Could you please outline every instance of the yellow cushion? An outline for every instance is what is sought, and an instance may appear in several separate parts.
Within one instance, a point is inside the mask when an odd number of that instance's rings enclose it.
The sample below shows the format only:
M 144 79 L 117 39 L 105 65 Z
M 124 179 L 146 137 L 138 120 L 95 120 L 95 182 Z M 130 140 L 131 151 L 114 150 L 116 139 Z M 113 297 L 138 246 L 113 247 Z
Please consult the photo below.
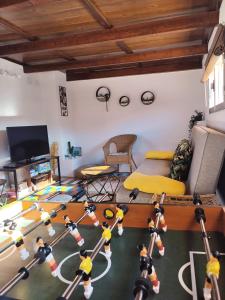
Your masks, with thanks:
M 172 160 L 174 155 L 174 152 L 172 151 L 149 151 L 145 153 L 145 158 L 150 159 L 157 159 Z
M 160 194 L 164 192 L 169 195 L 184 195 L 185 193 L 185 185 L 184 183 L 167 177 L 161 176 L 152 176 L 143 174 L 138 172 L 133 172 L 124 182 L 124 187 L 129 190 L 131 190 L 135 188 L 137 188 L 142 192 L 149 193 L 153 193 Z
M 89 167 L 82 170 L 81 173 L 84 175 L 96 175 L 100 174 L 104 171 L 110 168 L 110 166 L 96 166 L 92 167 Z

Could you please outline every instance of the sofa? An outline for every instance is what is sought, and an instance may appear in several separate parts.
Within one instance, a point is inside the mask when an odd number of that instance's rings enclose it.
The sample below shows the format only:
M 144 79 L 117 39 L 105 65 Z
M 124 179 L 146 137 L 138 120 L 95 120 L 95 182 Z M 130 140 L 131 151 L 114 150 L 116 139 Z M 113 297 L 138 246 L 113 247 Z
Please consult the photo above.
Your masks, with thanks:
M 189 172 L 187 181 L 185 182 L 186 190 L 185 195 L 193 195 L 194 193 L 198 193 L 202 195 L 209 195 L 215 194 L 220 173 L 224 159 L 225 143 L 225 134 L 222 133 L 210 128 L 202 126 L 194 126 L 192 130 L 192 139 L 191 137 L 193 151 L 193 155 Z M 135 171 L 146 175 L 158 175 L 168 177 L 170 172 L 170 160 L 149 159 L 145 159 Z M 127 202 L 129 199 L 130 190 L 126 189 L 122 184 L 116 195 L 116 202 Z M 152 194 L 140 192 L 135 202 L 140 203 L 151 203 Z M 180 197 L 176 195 L 176 200 Z M 184 199 L 183 195 L 179 198 Z

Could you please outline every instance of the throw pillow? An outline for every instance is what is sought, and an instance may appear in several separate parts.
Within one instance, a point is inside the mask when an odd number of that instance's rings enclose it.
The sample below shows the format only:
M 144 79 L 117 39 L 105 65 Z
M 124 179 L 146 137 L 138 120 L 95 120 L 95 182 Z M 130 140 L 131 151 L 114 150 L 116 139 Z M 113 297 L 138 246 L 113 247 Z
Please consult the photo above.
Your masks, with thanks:
M 191 144 L 187 139 L 183 139 L 178 145 L 175 151 L 175 152 L 172 162 L 171 160 L 170 173 L 170 177 L 173 179 L 181 181 L 185 181 L 187 179 L 190 167 L 192 156 L 192 148 Z
M 149 151 L 145 153 L 145 158 L 147 159 L 151 159 L 168 160 L 172 160 L 174 156 L 174 152 L 172 151 Z

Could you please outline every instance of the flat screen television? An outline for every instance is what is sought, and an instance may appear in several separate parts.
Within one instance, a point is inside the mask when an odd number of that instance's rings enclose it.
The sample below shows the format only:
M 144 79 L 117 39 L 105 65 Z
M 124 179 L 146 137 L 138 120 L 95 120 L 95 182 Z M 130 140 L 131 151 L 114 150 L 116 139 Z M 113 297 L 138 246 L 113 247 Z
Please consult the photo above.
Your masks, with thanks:
M 40 156 L 45 155 L 50 153 L 49 148 L 48 134 L 46 125 L 41 125 L 39 126 L 31 126 L 9 127 L 6 128 L 9 146 L 11 161 L 13 162 L 17 162 L 25 160 L 30 160 L 33 158 Z

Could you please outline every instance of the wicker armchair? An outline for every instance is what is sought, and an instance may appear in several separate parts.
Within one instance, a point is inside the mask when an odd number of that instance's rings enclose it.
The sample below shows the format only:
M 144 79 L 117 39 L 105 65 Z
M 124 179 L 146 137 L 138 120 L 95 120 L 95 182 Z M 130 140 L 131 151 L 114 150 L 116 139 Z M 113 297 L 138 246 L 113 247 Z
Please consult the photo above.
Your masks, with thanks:
M 103 146 L 103 149 L 105 157 L 105 164 L 111 165 L 115 164 L 119 165 L 120 164 L 127 164 L 130 166 L 130 170 L 132 173 L 132 163 L 137 169 L 137 167 L 132 155 L 132 147 L 135 142 L 137 138 L 137 136 L 132 134 L 128 134 L 124 135 L 121 135 L 113 137 Z M 110 149 L 113 144 L 116 148 L 116 150 L 112 152 Z

